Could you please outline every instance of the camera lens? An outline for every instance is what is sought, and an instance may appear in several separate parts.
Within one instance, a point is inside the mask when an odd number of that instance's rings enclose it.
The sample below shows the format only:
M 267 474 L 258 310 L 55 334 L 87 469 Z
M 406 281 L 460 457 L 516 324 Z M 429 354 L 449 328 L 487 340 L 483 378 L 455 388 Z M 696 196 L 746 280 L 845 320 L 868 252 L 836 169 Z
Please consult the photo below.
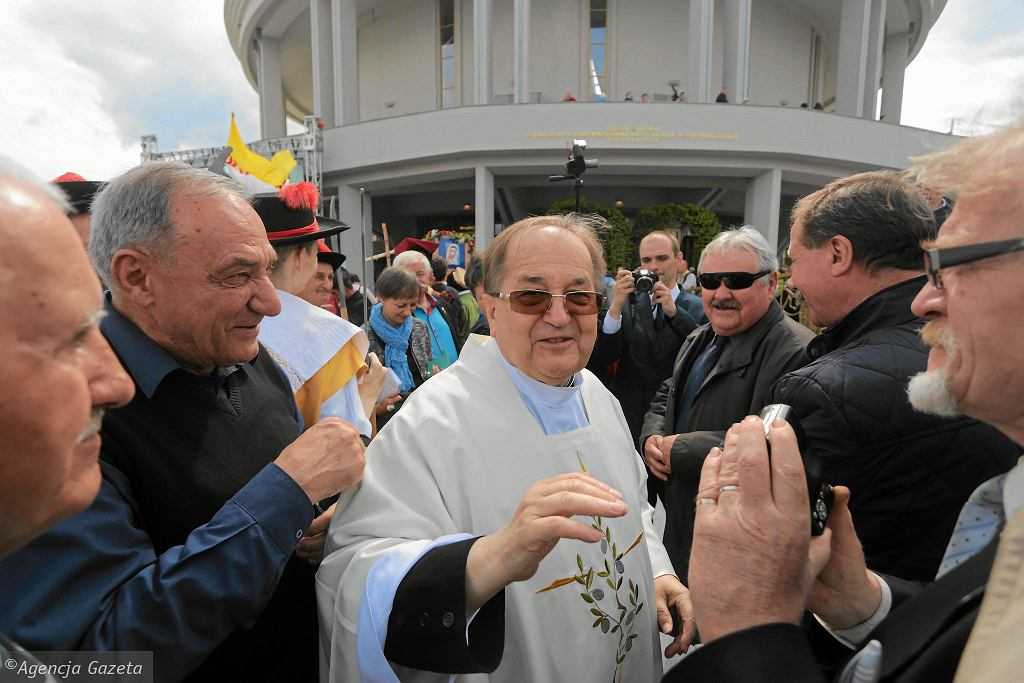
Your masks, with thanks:
M 652 271 L 644 269 L 639 269 L 633 272 L 634 285 L 635 289 L 638 293 L 647 293 L 651 292 L 655 284 L 657 278 Z

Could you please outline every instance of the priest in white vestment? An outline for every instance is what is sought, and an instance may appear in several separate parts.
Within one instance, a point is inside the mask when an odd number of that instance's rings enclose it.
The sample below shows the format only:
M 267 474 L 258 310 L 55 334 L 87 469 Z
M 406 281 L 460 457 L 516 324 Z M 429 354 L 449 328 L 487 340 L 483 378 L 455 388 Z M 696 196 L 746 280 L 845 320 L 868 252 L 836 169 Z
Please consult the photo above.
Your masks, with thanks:
M 321 632 L 321 679 L 325 681 L 448 681 L 453 673 L 458 681 L 645 683 L 661 679 L 662 663 L 658 631 L 671 632 L 674 612 L 682 631 L 665 652 L 668 657 L 683 652 L 693 633 L 688 593 L 677 578 L 653 525 L 653 512 L 647 503 L 646 474 L 617 401 L 585 367 L 594 343 L 601 296 L 595 291 L 605 268 L 600 244 L 578 216 L 530 218 L 506 229 L 488 250 L 484 263 L 487 294 L 482 301 L 494 338 L 471 337 L 457 362 L 421 386 L 370 445 L 362 484 L 332 522 L 317 584 Z

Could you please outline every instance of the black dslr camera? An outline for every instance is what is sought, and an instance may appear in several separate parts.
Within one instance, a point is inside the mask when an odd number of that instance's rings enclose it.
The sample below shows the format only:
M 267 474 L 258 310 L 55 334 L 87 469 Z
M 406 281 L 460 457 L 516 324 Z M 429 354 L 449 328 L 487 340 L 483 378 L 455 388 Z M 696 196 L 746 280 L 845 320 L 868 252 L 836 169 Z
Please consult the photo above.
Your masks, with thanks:
M 793 429 L 797 437 L 798 446 L 803 460 L 807 479 L 811 518 L 811 536 L 819 536 L 824 532 L 834 501 L 834 495 L 832 486 L 821 481 L 820 462 L 807 451 L 804 435 L 795 417 L 790 415 L 791 407 L 785 404 L 769 404 L 762 409 L 760 417 L 764 423 L 765 436 L 769 433 L 772 423 L 777 419 L 786 420 Z M 771 450 L 769 443 L 769 455 Z
M 639 293 L 650 293 L 659 279 L 658 275 L 654 271 L 647 269 L 641 268 L 632 272 L 635 291 Z

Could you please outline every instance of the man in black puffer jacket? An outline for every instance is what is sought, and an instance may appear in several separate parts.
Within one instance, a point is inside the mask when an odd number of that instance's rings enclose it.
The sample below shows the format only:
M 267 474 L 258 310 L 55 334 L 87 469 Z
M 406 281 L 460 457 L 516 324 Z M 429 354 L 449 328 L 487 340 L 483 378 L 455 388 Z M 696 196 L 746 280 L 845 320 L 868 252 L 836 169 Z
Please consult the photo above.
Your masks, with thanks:
M 914 187 L 894 173 L 875 171 L 839 180 L 802 199 L 793 210 L 791 235 L 792 283 L 803 293 L 813 322 L 827 329 L 807 347 L 812 363 L 781 378 L 773 388 L 772 401 L 791 405 L 805 435 L 808 470 L 819 467 L 821 480 L 851 488 L 850 505 L 870 568 L 908 580 L 933 581 L 962 504 L 979 484 L 1015 465 L 1020 449 L 993 428 L 968 418 L 945 419 L 916 412 L 905 397 L 908 379 L 926 368 L 928 351 L 917 335 L 924 322 L 911 312 L 910 304 L 923 285 L 921 241 L 934 238 L 935 228 L 930 212 Z

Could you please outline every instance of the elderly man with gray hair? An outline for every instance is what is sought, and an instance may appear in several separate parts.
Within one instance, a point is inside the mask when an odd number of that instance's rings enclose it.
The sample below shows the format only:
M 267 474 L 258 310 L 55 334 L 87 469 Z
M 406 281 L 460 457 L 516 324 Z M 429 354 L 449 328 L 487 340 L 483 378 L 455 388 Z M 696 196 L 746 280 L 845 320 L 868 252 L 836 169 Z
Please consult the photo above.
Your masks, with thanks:
M 720 443 L 727 428 L 748 414 L 757 414 L 768 401 L 773 384 L 779 377 L 807 363 L 805 349 L 813 334 L 806 328 L 786 317 L 774 297 L 777 281 L 778 258 L 763 236 L 751 225 L 721 233 L 704 248 L 698 267 L 701 296 L 709 322 L 695 329 L 682 344 L 677 356 L 672 376 L 661 385 L 645 418 L 640 442 L 649 471 L 662 482 L 660 493 L 667 512 L 664 542 L 679 577 L 686 577 L 694 520 L 694 500 L 704 459 L 710 448 Z
M 0 610 L 0 628 L 35 650 L 152 650 L 156 680 L 310 681 L 317 667 L 313 568 L 294 553 L 316 541 L 303 537 L 319 511 L 317 503 L 360 481 L 364 448 L 357 429 L 337 418 L 322 419 L 304 431 L 289 382 L 258 341 L 261 319 L 279 313 L 280 303 L 270 276 L 276 257 L 258 215 L 231 181 L 178 163 L 143 164 L 111 181 L 95 202 L 90 250 L 95 266 L 110 288 L 100 329 L 134 381 L 135 399 L 104 417 L 101 431 L 103 484 L 95 504 L 55 528 L 0 565 L 0 583 L 19 601 Z

